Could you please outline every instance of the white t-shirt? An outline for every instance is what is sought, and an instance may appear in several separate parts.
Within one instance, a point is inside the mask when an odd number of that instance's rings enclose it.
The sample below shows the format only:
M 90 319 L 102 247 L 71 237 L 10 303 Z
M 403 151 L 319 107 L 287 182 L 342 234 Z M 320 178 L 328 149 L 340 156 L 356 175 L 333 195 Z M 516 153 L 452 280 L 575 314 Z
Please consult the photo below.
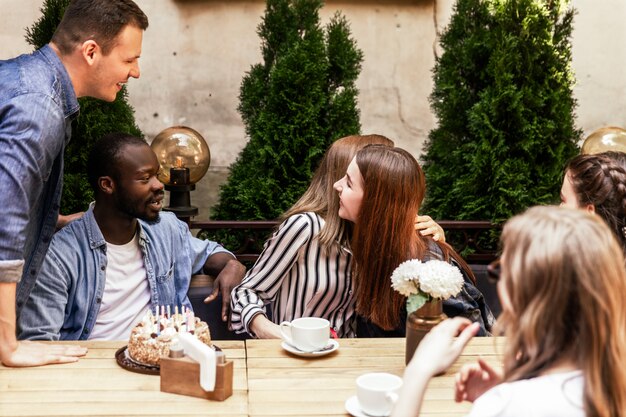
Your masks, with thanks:
M 585 417 L 583 406 L 583 391 L 584 380 L 581 370 L 567 372 L 556 373 L 529 379 L 500 384 L 485 393 L 476 400 L 470 413 L 467 417 L 488 417 L 492 416 L 505 417 Z
M 141 319 L 146 310 L 150 307 L 150 290 L 139 242 L 138 233 L 131 241 L 123 245 L 115 245 L 107 242 L 107 260 L 105 288 L 97 318 L 89 339 L 104 340 L 128 340 L 131 330 Z

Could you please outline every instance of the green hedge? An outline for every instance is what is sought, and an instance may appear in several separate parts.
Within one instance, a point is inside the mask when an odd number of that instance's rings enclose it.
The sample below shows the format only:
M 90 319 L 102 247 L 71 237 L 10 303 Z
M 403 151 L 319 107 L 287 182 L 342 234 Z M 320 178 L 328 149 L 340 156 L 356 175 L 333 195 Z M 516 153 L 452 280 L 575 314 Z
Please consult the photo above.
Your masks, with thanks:
M 428 187 L 425 212 L 438 219 L 503 221 L 532 205 L 558 202 L 563 169 L 567 160 L 578 152 L 577 145 L 581 132 L 575 126 L 574 117 L 575 101 L 572 94 L 574 76 L 571 67 L 571 48 L 570 39 L 574 10 L 560 8 L 563 2 L 536 0 L 457 0 L 450 24 L 441 37 L 442 54 L 436 61 L 431 105 L 440 123 L 430 133 L 423 158 Z
M 324 28 L 320 25 L 319 11 L 324 2 L 317 0 L 268 0 L 263 20 L 258 29 L 262 45 L 263 62 L 253 66 L 242 81 L 239 108 L 249 140 L 231 168 L 227 182 L 221 187 L 219 204 L 213 209 L 213 219 L 242 220 L 275 219 L 294 203 L 304 192 L 319 161 L 330 144 L 337 138 L 359 132 L 360 126 L 355 83 L 361 68 L 362 54 L 351 37 L 347 20 L 337 13 Z

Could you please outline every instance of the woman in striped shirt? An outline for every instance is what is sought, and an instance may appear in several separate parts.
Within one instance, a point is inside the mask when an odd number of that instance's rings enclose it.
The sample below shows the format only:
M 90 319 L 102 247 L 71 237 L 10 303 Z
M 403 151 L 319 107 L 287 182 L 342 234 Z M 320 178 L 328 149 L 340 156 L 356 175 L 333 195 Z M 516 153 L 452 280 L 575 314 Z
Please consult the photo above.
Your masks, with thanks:
M 319 317 L 327 319 L 339 337 L 355 337 L 354 296 L 351 275 L 351 254 L 349 248 L 351 225 L 339 218 L 339 198 L 333 188 L 333 183 L 343 176 L 348 165 L 358 150 L 369 144 L 394 145 L 388 138 L 378 135 L 355 135 L 342 138 L 334 142 L 326 153 L 314 175 L 308 189 L 296 204 L 282 216 L 284 220 L 273 235 L 266 243 L 263 251 L 254 266 L 249 270 L 241 284 L 231 292 L 231 328 L 238 333 L 246 332 L 258 338 L 280 338 L 279 322 L 302 317 Z M 422 232 L 444 236 L 441 228 L 427 216 L 419 219 Z M 270 303 L 272 321 L 268 319 L 266 307 Z

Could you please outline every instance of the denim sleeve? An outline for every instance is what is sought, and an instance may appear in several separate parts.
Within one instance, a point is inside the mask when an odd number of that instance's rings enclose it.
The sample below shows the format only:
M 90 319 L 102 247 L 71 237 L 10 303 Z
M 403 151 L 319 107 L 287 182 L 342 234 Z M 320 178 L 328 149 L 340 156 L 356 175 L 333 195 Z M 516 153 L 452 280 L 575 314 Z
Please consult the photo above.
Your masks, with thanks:
M 459 294 L 455 296 L 443 301 L 443 309 L 445 314 L 450 317 L 462 316 L 480 324 L 480 329 L 477 336 L 490 336 L 495 319 L 483 295 L 477 287 L 473 284 L 471 279 L 455 260 L 451 258 L 449 262 L 460 270 L 464 279 L 464 284 Z M 443 253 L 437 244 L 431 241 L 428 252 L 424 259 L 426 261 L 436 259 L 443 260 Z
M 40 274 L 27 301 L 24 305 L 18 319 L 18 340 L 60 340 L 60 331 L 63 325 L 65 317 L 65 310 L 69 295 L 69 280 L 55 253 L 49 251 L 42 266 Z
M 192 275 L 202 273 L 203 268 L 206 261 L 212 254 L 223 252 L 230 254 L 234 259 L 234 255 L 217 243 L 207 240 L 203 240 L 193 237 L 187 225 L 183 222 L 178 220 L 174 220 L 181 243 L 181 247 L 177 257 L 177 277 L 175 290 L 178 298 L 181 304 L 191 307 L 191 304 L 188 299 L 188 291 Z
M 44 184 L 50 175 L 55 159 L 62 150 L 64 139 L 64 117 L 62 111 L 52 98 L 41 94 L 22 94 L 0 104 L 0 194 L 3 198 L 2 210 L 3 218 L 0 224 L 0 282 L 16 282 L 20 281 L 23 264 L 26 230 L 29 222 L 37 222 L 41 219 L 30 219 L 31 212 L 38 199 L 44 198 L 43 194 Z
M 187 237 L 189 248 L 189 254 L 191 261 L 193 274 L 197 274 L 202 272 L 205 262 L 211 255 L 222 252 L 230 254 L 234 259 L 235 257 L 232 253 L 216 242 L 208 240 L 199 239 L 192 236 L 187 228 Z
M 495 319 L 482 293 L 473 284 L 470 279 L 463 270 L 459 267 L 464 277 L 464 284 L 460 293 L 455 296 L 443 301 L 443 307 L 444 313 L 450 317 L 454 317 L 458 316 L 465 317 L 472 321 L 480 324 L 480 329 L 477 336 L 490 336 Z M 456 263 L 453 264 L 458 267 Z

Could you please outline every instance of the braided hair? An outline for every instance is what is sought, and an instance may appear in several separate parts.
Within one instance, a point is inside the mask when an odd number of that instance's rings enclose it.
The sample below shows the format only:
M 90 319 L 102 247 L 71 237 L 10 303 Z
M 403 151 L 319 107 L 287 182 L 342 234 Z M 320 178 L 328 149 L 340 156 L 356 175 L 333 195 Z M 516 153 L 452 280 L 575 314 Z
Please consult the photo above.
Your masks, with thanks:
M 607 223 L 618 239 L 624 253 L 626 253 L 626 154 L 621 152 L 605 152 L 592 155 L 579 155 L 570 160 L 566 167 L 566 175 L 569 175 L 579 205 L 583 206 L 591 204 L 595 208 L 595 212 Z

